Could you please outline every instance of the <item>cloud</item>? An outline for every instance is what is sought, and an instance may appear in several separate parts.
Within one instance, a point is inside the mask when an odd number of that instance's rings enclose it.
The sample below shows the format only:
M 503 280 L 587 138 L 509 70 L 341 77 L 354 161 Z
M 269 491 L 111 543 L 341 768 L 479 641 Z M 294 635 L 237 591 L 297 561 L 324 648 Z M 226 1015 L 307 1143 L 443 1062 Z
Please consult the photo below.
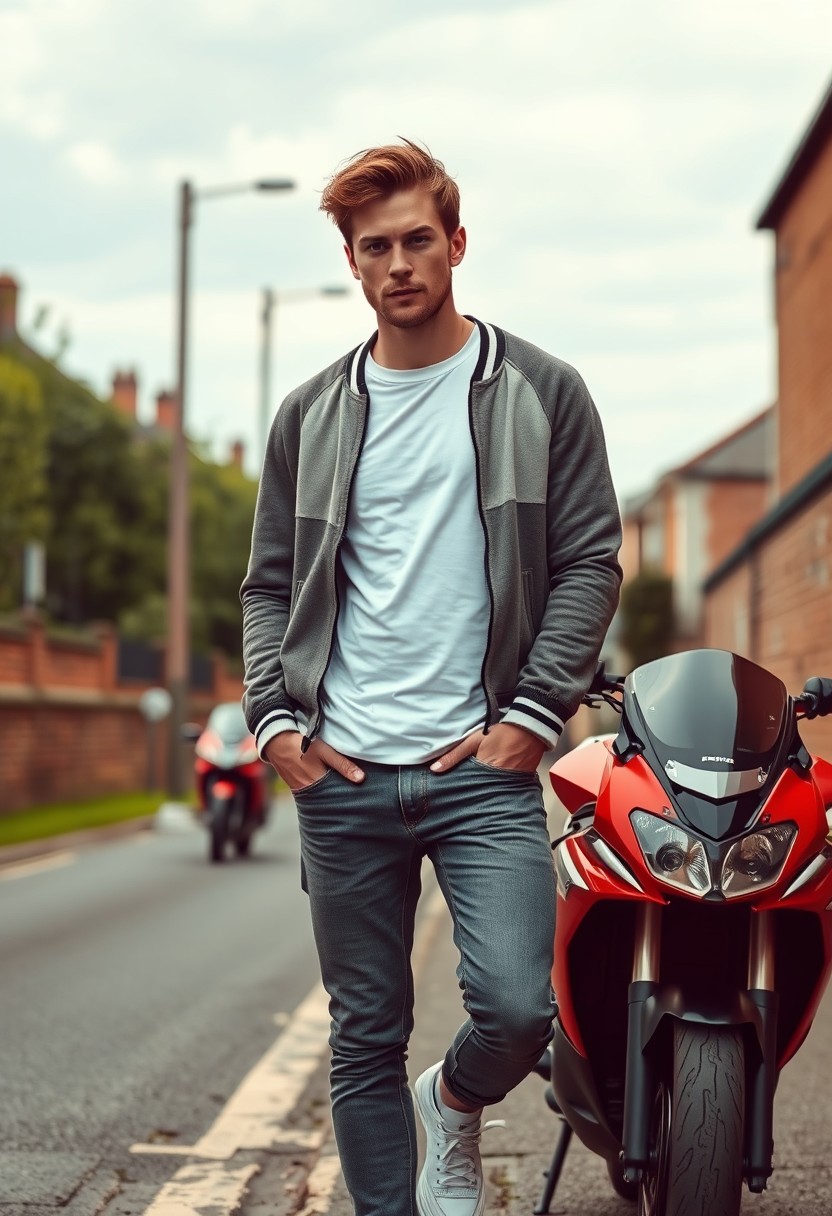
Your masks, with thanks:
M 752 222 L 827 82 L 829 0 L 723 0 L 671 6 L 664 0 L 552 0 L 509 7 L 501 0 L 424 0 L 417 11 L 366 0 L 275 4 L 273 0 L 118 0 L 27 0 L 0 11 L 0 153 L 5 169 L 0 258 L 27 283 L 26 310 L 45 299 L 72 320 L 71 366 L 103 386 L 115 362 L 137 364 L 148 387 L 171 382 L 178 188 L 185 176 L 199 186 L 277 175 L 296 178 L 294 194 L 197 201 L 192 240 L 191 418 L 199 433 L 255 432 L 258 290 L 349 282 L 337 234 L 317 210 L 320 189 L 337 164 L 359 148 L 403 134 L 425 139 L 460 181 L 470 248 L 456 281 L 459 305 L 524 335 L 580 366 L 602 407 L 620 489 L 628 492 L 768 401 L 773 384 L 769 238 L 753 234 Z M 278 311 L 275 397 L 362 338 L 373 322 L 358 294 L 349 301 L 301 304 Z

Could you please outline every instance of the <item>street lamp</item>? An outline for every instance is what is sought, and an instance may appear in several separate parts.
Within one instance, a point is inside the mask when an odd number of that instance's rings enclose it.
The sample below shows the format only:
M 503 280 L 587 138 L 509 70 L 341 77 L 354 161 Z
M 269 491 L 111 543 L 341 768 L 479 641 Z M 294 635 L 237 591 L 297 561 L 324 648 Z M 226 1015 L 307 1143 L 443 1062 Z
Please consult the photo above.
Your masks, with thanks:
M 270 405 L 274 315 L 278 302 L 284 303 L 322 297 L 337 297 L 349 294 L 349 290 L 346 286 L 333 284 L 314 288 L 302 288 L 279 291 L 268 288 L 262 290 L 261 329 L 259 447 L 261 461 L 265 456 L 271 414 Z
M 189 239 L 196 198 L 207 199 L 251 191 L 271 192 L 292 190 L 295 184 L 291 179 L 260 179 L 244 184 L 221 185 L 196 191 L 189 180 L 181 181 L 179 188 L 178 239 L 177 368 L 174 426 L 171 449 L 168 528 L 167 609 L 167 681 L 172 700 L 168 764 L 168 791 L 174 799 L 181 798 L 185 788 L 181 739 L 181 728 L 185 718 L 189 678 L 189 639 L 188 616 L 189 567 L 188 466 L 185 426 L 189 259 Z

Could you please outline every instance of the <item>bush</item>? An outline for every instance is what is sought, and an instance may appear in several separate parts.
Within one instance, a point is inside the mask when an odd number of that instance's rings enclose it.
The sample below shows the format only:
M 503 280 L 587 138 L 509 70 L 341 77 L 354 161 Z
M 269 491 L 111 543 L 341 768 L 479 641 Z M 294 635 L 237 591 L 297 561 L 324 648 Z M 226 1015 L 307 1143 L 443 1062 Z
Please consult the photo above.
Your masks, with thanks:
M 622 643 L 629 655 L 633 667 L 649 662 L 670 653 L 674 632 L 673 590 L 671 578 L 657 572 L 644 571 L 624 585 L 621 598 Z

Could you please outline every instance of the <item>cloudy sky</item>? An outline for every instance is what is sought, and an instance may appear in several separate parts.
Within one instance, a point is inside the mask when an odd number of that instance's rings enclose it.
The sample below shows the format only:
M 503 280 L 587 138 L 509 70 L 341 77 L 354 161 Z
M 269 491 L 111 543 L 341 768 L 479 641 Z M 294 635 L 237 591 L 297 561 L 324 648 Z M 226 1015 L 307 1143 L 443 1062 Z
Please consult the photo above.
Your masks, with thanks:
M 243 437 L 256 467 L 259 292 L 266 285 L 289 294 L 333 284 L 352 287 L 337 232 L 317 210 L 320 190 L 338 162 L 360 149 L 404 135 L 425 141 L 459 181 L 470 247 L 454 286 L 458 306 L 526 337 L 579 367 L 604 418 L 616 484 L 622 499 L 770 402 L 776 382 L 769 234 L 755 232 L 754 222 L 826 88 L 832 71 L 832 16 L 828 0 L 570 0 L 510 4 L 499 0 L 423 0 L 418 6 L 359 0 L 0 0 L 0 265 L 22 281 L 21 328 L 28 336 L 43 305 L 49 308 L 35 339 L 49 353 L 65 325 L 72 337 L 63 364 L 105 394 L 115 367 L 137 368 L 142 417 L 150 419 L 154 395 L 174 379 L 175 187 L 186 176 L 202 187 L 281 175 L 297 180 L 292 195 L 247 194 L 200 203 L 195 228 L 189 427 L 222 457 L 233 437 Z M 285 299 L 277 308 L 274 400 L 365 337 L 373 318 L 355 290 L 345 299 Z

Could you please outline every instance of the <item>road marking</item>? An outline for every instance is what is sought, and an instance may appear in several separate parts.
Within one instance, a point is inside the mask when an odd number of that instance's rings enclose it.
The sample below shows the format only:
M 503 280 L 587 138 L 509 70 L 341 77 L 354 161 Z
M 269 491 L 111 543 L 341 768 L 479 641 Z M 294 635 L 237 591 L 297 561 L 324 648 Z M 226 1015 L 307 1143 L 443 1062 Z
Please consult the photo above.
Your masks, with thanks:
M 330 1024 L 327 995 L 321 984 L 317 984 L 297 1009 L 283 1032 L 244 1079 L 204 1136 L 193 1146 L 178 1145 L 136 1144 L 131 1147 L 132 1153 L 158 1153 L 163 1146 L 165 1152 L 217 1160 L 229 1160 L 238 1150 L 266 1149 L 278 1143 L 302 1143 L 311 1139 L 311 1135 L 292 1130 L 286 1131 L 282 1126 L 297 1104 L 327 1049 Z M 320 1145 L 322 1133 L 314 1133 Z
M 0 881 L 9 881 L 39 873 L 68 866 L 77 860 L 77 855 L 69 850 L 48 855 L 37 859 L 10 863 L 0 869 Z
M 235 1167 L 230 1159 L 240 1150 L 265 1150 L 284 1145 L 310 1150 L 321 1149 L 330 1131 L 328 1123 L 319 1129 L 304 1130 L 285 1126 L 327 1052 L 330 1026 L 329 999 L 321 984 L 317 984 L 292 1014 L 278 1038 L 240 1084 L 207 1132 L 195 1145 L 132 1144 L 131 1153 L 165 1156 L 184 1156 L 201 1159 L 180 1168 L 159 1193 L 143 1216 L 201 1216 L 205 1212 L 230 1213 L 236 1211 L 258 1166 Z M 322 1154 L 307 1181 L 307 1204 L 298 1216 L 322 1216 L 330 1211 L 330 1201 L 341 1172 L 338 1154 Z M 440 891 L 435 888 L 419 921 L 412 957 L 414 973 L 420 971 L 448 909 Z
M 304 1131 L 283 1126 L 293 1111 L 327 1050 L 330 1027 L 329 998 L 321 984 L 317 984 L 297 1008 L 283 1031 L 238 1087 L 208 1130 L 195 1145 L 140 1143 L 132 1145 L 130 1151 L 135 1154 L 177 1155 L 216 1160 L 229 1160 L 239 1150 L 267 1149 L 276 1145 L 294 1144 L 306 1148 L 320 1147 L 324 1134 L 323 1130 Z M 440 891 L 435 890 L 420 921 L 420 929 L 412 956 L 414 971 L 419 970 L 435 938 L 446 906 Z
M 206 1212 L 231 1213 L 237 1211 L 246 1193 L 251 1178 L 261 1171 L 257 1164 L 233 1167 L 225 1163 L 195 1162 L 179 1169 L 174 1177 L 164 1185 L 146 1212 L 144 1216 L 204 1216 Z
M 337 1154 L 321 1156 L 308 1177 L 306 1202 L 297 1216 L 325 1216 L 330 1212 L 332 1196 L 340 1176 L 340 1160 Z

